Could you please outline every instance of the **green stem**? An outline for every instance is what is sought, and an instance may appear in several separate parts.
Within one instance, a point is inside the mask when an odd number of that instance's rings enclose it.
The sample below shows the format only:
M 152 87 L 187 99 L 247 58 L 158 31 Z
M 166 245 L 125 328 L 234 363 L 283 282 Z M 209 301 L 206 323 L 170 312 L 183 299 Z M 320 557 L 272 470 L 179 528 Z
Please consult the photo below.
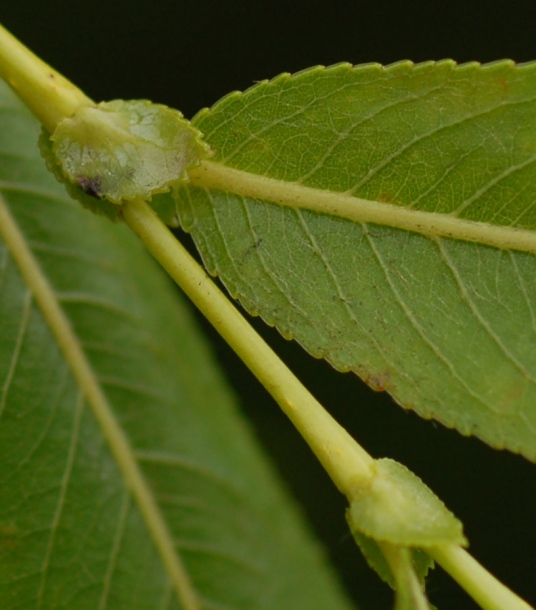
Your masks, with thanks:
M 534 610 L 531 606 L 503 584 L 480 564 L 465 550 L 455 545 L 445 545 L 426 549 L 431 556 L 463 589 L 485 610 Z
M 43 125 L 49 133 L 53 132 L 60 121 L 73 115 L 79 107 L 94 105 L 93 101 L 86 96 L 83 92 L 35 55 L 0 25 L 0 77 L 4 78 Z
M 122 210 L 125 221 L 138 235 L 149 250 L 249 368 L 274 398 L 302 435 L 322 464 L 340 491 L 349 496 L 353 490 L 370 480 L 373 458 L 334 420 L 305 388 L 216 286 L 205 272 L 176 239 L 145 202 L 139 200 L 123 204 Z
M 397 588 L 395 610 L 399 608 L 406 609 L 410 607 L 414 610 L 430 610 L 430 606 L 427 599 L 424 591 L 413 568 L 409 548 L 387 543 L 378 543 L 379 546 L 389 566 L 395 580 Z

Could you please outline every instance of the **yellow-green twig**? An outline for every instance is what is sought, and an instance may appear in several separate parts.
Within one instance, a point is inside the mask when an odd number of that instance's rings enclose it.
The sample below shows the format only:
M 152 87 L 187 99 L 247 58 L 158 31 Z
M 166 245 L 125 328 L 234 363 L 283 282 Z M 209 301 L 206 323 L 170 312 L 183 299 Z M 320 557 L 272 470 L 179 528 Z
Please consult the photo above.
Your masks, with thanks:
M 442 568 L 483 608 L 487 610 L 534 610 L 531 606 L 498 580 L 495 576 L 490 573 L 465 550 L 455 545 L 444 545 L 430 548 L 426 550 Z
M 63 119 L 72 116 L 76 110 L 83 106 L 95 105 L 93 101 L 67 79 L 36 56 L 5 29 L 0 24 L 0 75 L 13 89 L 49 132 L 53 132 L 58 123 Z
M 325 468 L 340 491 L 346 495 L 354 488 L 370 478 L 373 459 L 324 409 L 305 388 L 216 286 L 204 271 L 175 238 L 147 204 L 142 201 L 126 202 L 122 208 L 124 220 L 139 236 L 150 251 L 250 369 L 278 403 L 302 435 Z

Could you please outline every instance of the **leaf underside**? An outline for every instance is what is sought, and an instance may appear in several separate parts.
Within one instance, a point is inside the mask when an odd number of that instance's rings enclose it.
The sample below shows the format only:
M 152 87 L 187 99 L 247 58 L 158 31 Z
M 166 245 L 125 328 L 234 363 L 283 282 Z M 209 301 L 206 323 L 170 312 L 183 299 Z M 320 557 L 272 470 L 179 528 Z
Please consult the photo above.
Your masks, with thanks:
M 112 416 L 127 436 L 129 456 L 135 459 L 164 519 L 175 554 L 182 562 L 203 610 L 295 608 L 349 608 L 320 557 L 252 441 L 188 314 L 160 272 L 126 228 L 92 216 L 69 199 L 45 168 L 37 150 L 37 125 L 3 85 L 0 89 L 0 194 L 22 231 L 90 363 L 93 374 L 108 400 Z M 0 606 L 4 609 L 182 609 L 152 532 L 130 492 L 122 472 L 65 357 L 4 242 L 0 240 Z
M 183 227 L 191 232 L 210 273 L 219 275 L 230 292 L 251 313 L 276 326 L 285 337 L 296 339 L 310 354 L 327 359 L 338 370 L 355 372 L 375 389 L 388 391 L 402 406 L 502 448 L 536 459 L 536 258 L 532 254 L 359 222 L 303 209 L 295 209 L 218 190 L 189 186 L 179 190 L 176 209 Z M 502 227 L 536 230 L 536 66 L 505 61 L 483 66 L 445 61 L 436 63 L 352 66 L 345 64 L 276 77 L 245 92 L 232 94 L 195 117 L 192 123 L 203 133 L 219 164 L 286 183 L 342 193 L 365 199 Z

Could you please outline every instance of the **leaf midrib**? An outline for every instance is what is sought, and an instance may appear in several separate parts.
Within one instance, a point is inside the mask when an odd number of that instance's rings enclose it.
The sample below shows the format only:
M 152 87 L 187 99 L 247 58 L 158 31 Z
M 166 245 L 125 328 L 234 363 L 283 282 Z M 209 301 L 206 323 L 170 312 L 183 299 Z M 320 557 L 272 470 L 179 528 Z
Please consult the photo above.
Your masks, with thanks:
M 308 187 L 296 182 L 288 182 L 232 168 L 220 163 L 205 160 L 197 167 L 189 172 L 192 185 L 216 189 L 242 196 L 290 207 L 315 211 L 323 214 L 341 217 L 360 223 L 371 223 L 405 230 L 421 234 L 431 238 L 443 237 L 486 245 L 506 250 L 522 251 L 536 254 L 536 231 L 463 219 L 450 214 L 441 214 L 412 209 L 377 201 L 366 200 L 344 193 Z
M 143 517 L 149 532 L 176 592 L 178 598 L 186 610 L 199 610 L 199 604 L 189 577 L 181 559 L 173 545 L 171 535 L 149 487 L 140 470 L 129 442 L 120 426 L 76 335 L 52 288 L 29 247 L 23 234 L 9 210 L 7 203 L 0 193 L 0 237 L 4 240 L 28 287 L 42 311 L 44 317 L 55 338 L 95 417 L 123 476 L 126 486 L 131 492 Z

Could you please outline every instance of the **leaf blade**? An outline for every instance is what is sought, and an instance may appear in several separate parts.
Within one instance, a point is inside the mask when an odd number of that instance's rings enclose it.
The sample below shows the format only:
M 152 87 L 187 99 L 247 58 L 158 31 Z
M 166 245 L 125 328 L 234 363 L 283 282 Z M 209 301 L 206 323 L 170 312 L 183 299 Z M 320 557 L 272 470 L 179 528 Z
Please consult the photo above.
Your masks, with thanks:
M 353 370 L 377 389 L 387 389 L 400 404 L 488 442 L 536 459 L 535 364 L 532 346 L 534 339 L 534 255 L 441 237 L 422 235 L 383 225 L 360 223 L 303 209 L 284 209 L 264 199 L 197 186 L 182 189 L 176 203 L 181 223 L 194 237 L 209 271 L 220 276 L 232 295 L 287 337 L 294 337 L 313 355 L 326 358 L 339 370 Z M 294 185 L 351 194 L 375 201 L 385 201 L 434 214 L 456 213 L 463 222 L 481 221 L 494 228 L 525 228 L 533 239 L 532 188 L 527 172 L 534 171 L 532 139 L 526 128 L 534 114 L 534 64 L 518 67 L 507 61 L 480 68 L 476 63 L 457 67 L 449 61 L 436 64 L 351 67 L 346 65 L 279 77 L 241 94 L 230 95 L 211 110 L 201 112 L 193 121 L 216 152 L 215 161 L 241 171 Z M 497 130 L 491 130 L 495 112 L 502 117 Z M 417 170 L 429 163 L 431 178 Z M 388 114 L 386 125 L 373 117 Z M 389 131 L 397 118 L 401 130 Z M 445 134 L 449 134 L 450 146 L 444 147 Z M 483 205 L 474 207 L 477 193 Z M 201 171 L 197 173 L 197 185 L 202 185 Z M 502 199 L 493 198 L 501 187 Z M 437 143 L 430 135 L 440 133 Z

